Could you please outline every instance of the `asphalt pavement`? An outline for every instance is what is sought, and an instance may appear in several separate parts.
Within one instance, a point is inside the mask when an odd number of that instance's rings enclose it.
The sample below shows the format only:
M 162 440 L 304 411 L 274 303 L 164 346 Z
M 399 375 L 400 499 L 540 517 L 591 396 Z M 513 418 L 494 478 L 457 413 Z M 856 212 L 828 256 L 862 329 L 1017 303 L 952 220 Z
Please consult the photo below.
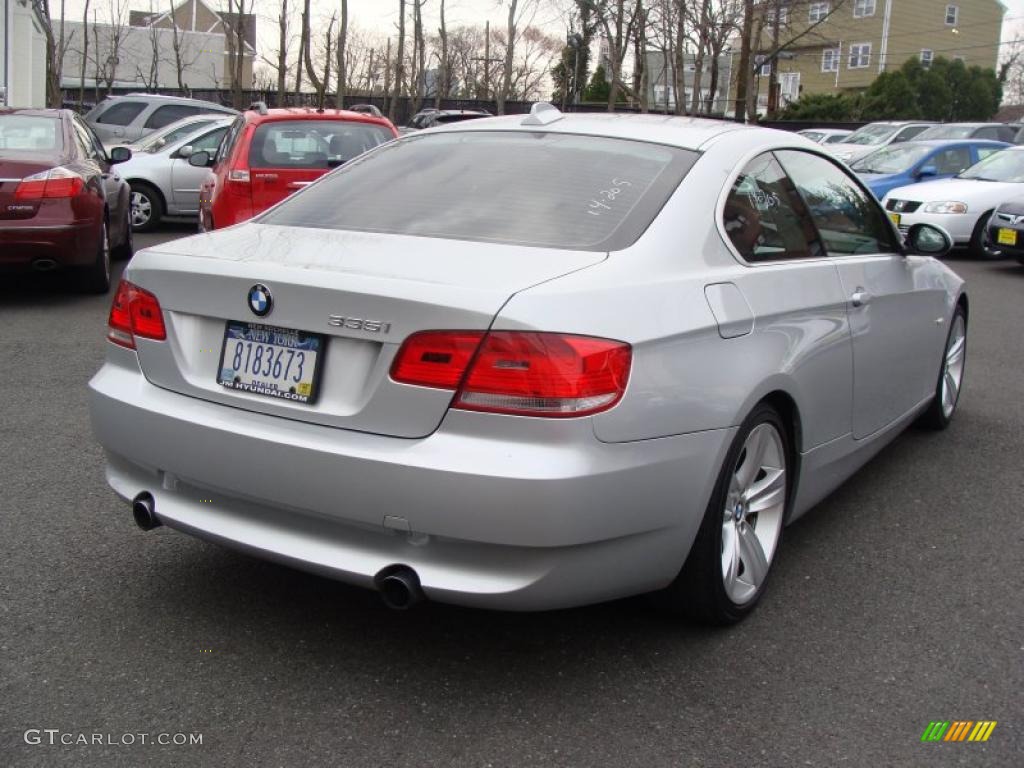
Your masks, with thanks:
M 143 534 L 104 482 L 101 451 L 90 436 L 86 383 L 102 362 L 109 297 L 78 296 L 50 275 L 0 281 L 0 765 L 8 766 L 810 766 L 1024 766 L 1024 525 L 1024 438 L 1024 269 L 1015 262 L 974 262 L 958 257 L 949 261 L 970 282 L 971 314 L 967 376 L 959 413 L 946 433 L 909 430 L 818 508 L 786 530 L 767 595 L 750 620 L 724 631 L 693 627 L 660 617 L 640 599 L 548 614 L 503 614 L 427 604 L 402 614 L 385 609 L 377 595 L 246 556 L 163 528 Z M 994 720 L 998 723 L 986 743 L 921 743 L 922 731 L 933 720 Z M 139 247 L 190 233 L 190 226 L 136 238 Z M 155 744 L 163 740 L 201 737 L 202 744 Z

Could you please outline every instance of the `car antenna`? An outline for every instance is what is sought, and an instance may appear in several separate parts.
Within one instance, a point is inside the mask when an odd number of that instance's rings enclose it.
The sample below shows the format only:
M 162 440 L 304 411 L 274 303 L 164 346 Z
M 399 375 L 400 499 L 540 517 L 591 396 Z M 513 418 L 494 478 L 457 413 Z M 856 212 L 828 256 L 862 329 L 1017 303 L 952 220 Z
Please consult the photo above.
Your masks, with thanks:
M 551 104 L 546 102 L 537 102 L 534 103 L 528 116 L 522 120 L 521 125 L 526 126 L 547 125 L 564 118 L 564 114 L 557 108 Z

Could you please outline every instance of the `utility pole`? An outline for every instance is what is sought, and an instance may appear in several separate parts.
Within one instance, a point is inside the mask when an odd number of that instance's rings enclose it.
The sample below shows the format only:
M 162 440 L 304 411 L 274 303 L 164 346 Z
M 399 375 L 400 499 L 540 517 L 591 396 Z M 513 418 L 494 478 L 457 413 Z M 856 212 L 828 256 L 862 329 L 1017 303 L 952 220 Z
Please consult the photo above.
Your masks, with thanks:
M 489 65 L 491 60 L 490 51 L 490 44 L 489 21 L 487 21 L 485 25 L 485 42 L 484 95 L 485 100 L 489 98 L 490 90 Z

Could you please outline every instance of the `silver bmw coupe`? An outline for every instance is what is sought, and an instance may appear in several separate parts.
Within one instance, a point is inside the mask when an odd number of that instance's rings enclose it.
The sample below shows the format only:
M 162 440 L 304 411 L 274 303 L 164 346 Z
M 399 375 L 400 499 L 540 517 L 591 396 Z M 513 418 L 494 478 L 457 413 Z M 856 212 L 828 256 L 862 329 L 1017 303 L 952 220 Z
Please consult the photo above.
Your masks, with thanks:
M 661 116 L 567 115 L 541 103 L 528 115 L 472 121 L 404 137 L 351 162 L 248 223 L 139 251 L 126 269 L 110 313 L 106 362 L 90 383 L 93 430 L 106 452 L 108 481 L 144 530 L 162 525 L 379 591 L 388 605 L 402 609 L 423 598 L 486 608 L 538 611 L 651 592 L 664 608 L 716 623 L 734 622 L 750 612 L 763 594 L 784 526 L 805 513 L 914 421 L 941 430 L 954 415 L 964 375 L 968 302 L 963 282 L 936 258 L 952 246 L 943 229 L 919 224 L 902 239 L 877 202 L 853 174 L 811 142 L 792 134 L 722 122 Z

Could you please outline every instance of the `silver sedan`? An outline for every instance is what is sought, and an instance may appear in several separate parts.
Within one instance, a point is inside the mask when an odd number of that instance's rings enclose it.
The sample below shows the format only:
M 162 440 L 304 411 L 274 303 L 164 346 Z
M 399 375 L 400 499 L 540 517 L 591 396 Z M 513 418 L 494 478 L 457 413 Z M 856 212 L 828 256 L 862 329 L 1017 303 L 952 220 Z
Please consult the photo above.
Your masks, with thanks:
M 763 594 L 784 525 L 802 516 L 912 422 L 944 429 L 954 415 L 964 374 L 968 304 L 962 280 L 934 257 L 951 247 L 947 233 L 928 225 L 914 227 L 904 243 L 869 190 L 818 146 L 792 134 L 713 121 L 647 116 L 567 115 L 539 104 L 530 115 L 480 120 L 402 138 L 340 168 L 249 223 L 140 251 L 127 268 L 109 317 L 107 360 L 90 384 L 92 423 L 107 456 L 107 479 L 143 529 L 165 526 L 382 592 L 386 604 L 402 609 L 423 598 L 489 608 L 538 611 L 651 592 L 663 607 L 711 622 L 735 622 L 751 611 Z
M 132 147 L 133 155 L 131 160 L 123 164 L 119 172 L 131 185 L 132 226 L 135 231 L 148 231 L 154 229 L 165 217 L 178 218 L 194 218 L 198 216 L 200 187 L 210 169 L 191 166 L 187 160 L 193 152 L 206 151 L 213 155 L 234 118 L 204 115 L 185 119 L 169 127 L 159 136 L 147 137 Z

